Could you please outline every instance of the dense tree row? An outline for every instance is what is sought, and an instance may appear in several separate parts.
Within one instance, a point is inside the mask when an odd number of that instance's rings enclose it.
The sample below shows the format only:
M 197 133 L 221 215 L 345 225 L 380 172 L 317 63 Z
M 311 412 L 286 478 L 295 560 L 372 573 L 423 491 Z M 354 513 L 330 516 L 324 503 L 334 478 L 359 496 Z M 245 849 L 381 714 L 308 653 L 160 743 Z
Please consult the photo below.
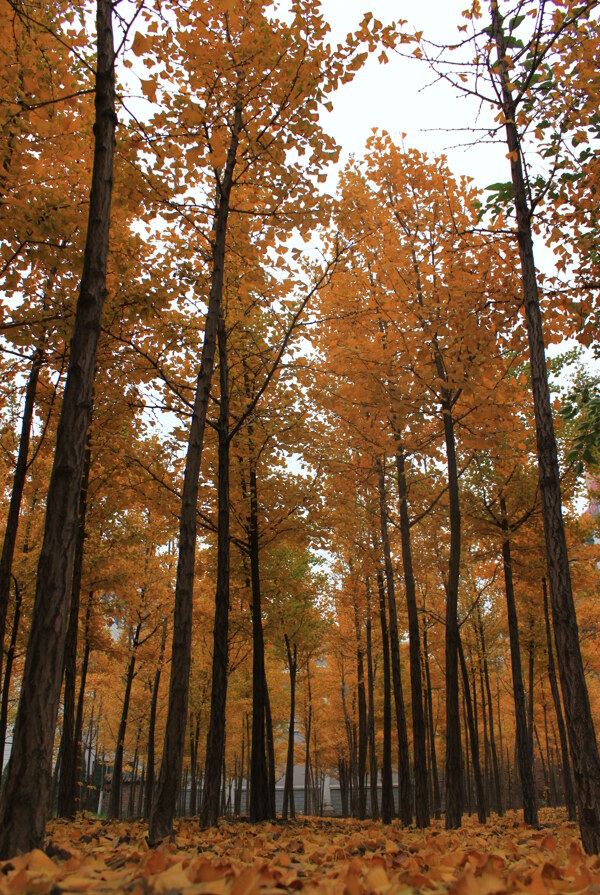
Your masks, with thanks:
M 247 813 L 254 822 L 276 817 L 276 779 L 283 780 L 283 819 L 323 811 L 325 778 L 337 779 L 344 812 L 425 827 L 443 813 L 447 827 L 459 827 L 466 811 L 486 817 L 518 806 L 535 826 L 540 798 L 577 814 L 586 851 L 600 849 L 600 766 L 596 738 L 598 657 L 592 596 L 597 586 L 596 518 L 580 511 L 585 482 L 597 467 L 598 384 L 582 364 L 557 380 L 553 420 L 545 345 L 572 337 L 596 349 L 595 183 L 597 4 L 571 1 L 473 4 L 460 27 L 461 43 L 441 53 L 403 23 L 384 26 L 369 14 L 344 44 L 332 49 L 318 3 L 296 0 L 280 12 L 261 0 L 119 5 L 97 0 L 95 46 L 86 5 L 3 2 L 0 81 L 1 416 L 4 533 L 0 569 L 0 748 L 10 755 L 0 795 L 0 857 L 41 844 L 49 813 L 71 816 L 80 808 L 146 816 L 155 841 L 171 834 L 176 813 L 195 813 L 206 827 L 225 814 Z M 446 165 L 379 132 L 340 174 L 335 197 L 322 188 L 340 150 L 323 127 L 322 111 L 371 54 L 411 53 L 492 106 L 507 142 L 510 177 L 483 195 Z M 533 263 L 533 237 L 556 247 L 557 275 L 543 278 Z M 293 786 L 294 766 L 304 763 L 302 805 Z

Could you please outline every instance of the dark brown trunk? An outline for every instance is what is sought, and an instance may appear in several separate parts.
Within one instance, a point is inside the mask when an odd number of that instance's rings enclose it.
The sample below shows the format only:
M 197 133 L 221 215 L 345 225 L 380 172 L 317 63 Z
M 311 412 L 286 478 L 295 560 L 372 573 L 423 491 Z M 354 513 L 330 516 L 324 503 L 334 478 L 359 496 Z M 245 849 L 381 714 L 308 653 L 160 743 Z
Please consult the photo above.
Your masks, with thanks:
M 84 634 L 84 650 L 82 660 L 80 676 L 80 685 L 75 716 L 74 735 L 74 739 L 76 751 L 76 774 L 77 788 L 81 779 L 81 773 L 83 757 L 82 741 L 83 731 L 83 723 L 84 701 L 86 686 L 90 652 L 91 648 L 90 641 L 90 622 L 93 596 L 94 592 L 90 591 L 88 595 L 88 601 L 86 611 Z M 85 806 L 80 803 L 78 807 L 82 810 Z
M 297 661 L 297 648 L 295 642 L 292 650 L 288 636 L 284 634 L 290 678 L 290 711 L 288 731 L 288 740 L 285 778 L 283 799 L 282 820 L 287 822 L 289 810 L 289 817 L 295 820 L 295 810 L 293 784 L 294 752 L 295 722 L 295 705 Z
M 367 577 L 366 588 L 366 604 L 367 608 L 366 633 L 367 675 L 368 703 L 368 720 L 367 724 L 368 730 L 369 756 L 370 796 L 370 809 L 371 817 L 375 820 L 379 819 L 379 812 L 377 782 L 378 775 L 377 754 L 375 742 L 374 677 L 372 647 L 371 587 L 370 579 Z
M 533 248 L 531 215 L 523 171 L 520 139 L 516 124 L 518 112 L 510 84 L 511 77 L 502 20 L 496 0 L 491 0 L 491 35 L 496 45 L 502 103 L 511 168 L 527 330 L 528 335 L 537 442 L 538 465 L 549 583 L 560 680 L 577 798 L 579 822 L 584 849 L 592 855 L 600 851 L 600 759 L 580 648 L 577 620 L 573 598 L 567 546 L 563 520 L 559 470 L 548 382 L 544 339 Z
M 0 675 L 1 675 L 4 652 L 4 639 L 12 576 L 12 566 L 16 542 L 22 498 L 28 467 L 28 456 L 32 421 L 38 380 L 44 357 L 44 347 L 39 347 L 33 352 L 28 380 L 25 393 L 25 399 L 16 465 L 13 476 L 13 481 L 0 560 Z
M 398 741 L 398 776 L 399 798 L 399 816 L 404 825 L 411 825 L 413 815 L 408 742 L 405 710 L 402 685 L 394 576 L 388 532 L 388 519 L 385 484 L 384 462 L 378 461 L 379 481 L 380 517 L 381 536 L 387 589 L 392 677 L 396 715 L 396 722 Z
M 95 94 L 96 112 L 94 157 L 87 234 L 82 276 L 70 349 L 70 360 L 58 428 L 52 473 L 46 501 L 45 527 L 37 574 L 35 599 L 16 722 L 13 731 L 13 744 L 5 783 L 0 798 L 0 859 L 42 847 L 49 804 L 53 742 L 60 696 L 73 558 L 77 533 L 78 502 L 82 475 L 102 312 L 105 298 L 116 117 L 112 9 L 111 0 L 97 0 L 97 68 Z
M 357 673 L 358 715 L 358 744 L 357 779 L 358 784 L 357 801 L 357 817 L 362 820 L 366 818 L 367 808 L 366 773 L 367 755 L 367 709 L 364 674 L 364 655 L 362 645 L 358 606 L 355 601 L 354 606 L 354 615 L 356 639 Z
M 416 825 L 421 828 L 428 827 L 430 820 L 428 793 L 427 755 L 421 672 L 421 652 L 417 600 L 412 558 L 412 550 L 407 497 L 407 490 L 404 452 L 398 449 L 396 460 L 398 482 L 400 523 L 405 590 L 408 618 L 413 737 L 413 767 L 415 782 Z
M 530 621 L 530 635 L 528 645 L 528 709 L 527 716 L 530 741 L 531 754 L 534 755 L 534 649 L 533 620 L 531 616 Z
M 268 772 L 265 745 L 265 673 L 260 576 L 258 501 L 256 466 L 250 438 L 249 487 L 248 543 L 250 559 L 252 602 L 251 612 L 252 618 L 253 663 L 252 670 L 252 743 L 250 773 L 250 819 L 252 824 L 269 819 Z
M 121 814 L 121 793 L 124 747 L 131 693 L 135 673 L 136 655 L 142 623 L 140 620 L 137 625 L 133 634 L 131 650 L 132 650 L 127 669 L 125 690 L 123 704 L 116 745 L 112 779 L 107 817 L 111 819 L 118 819 Z
M 430 671 L 427 638 L 427 630 L 424 626 L 423 641 L 424 661 L 427 687 L 430 754 L 433 782 L 433 809 L 435 818 L 439 819 L 441 815 L 441 798 L 435 742 L 435 730 L 433 716 L 433 700 Z
M 458 615 L 458 597 L 460 573 L 461 525 L 458 472 L 451 398 L 445 389 L 442 396 L 442 406 L 448 477 L 450 539 L 450 552 L 446 590 L 446 635 L 445 640 L 446 696 L 446 811 L 445 824 L 447 829 L 460 827 L 462 818 L 462 808 L 460 794 L 461 764 L 460 755 L 461 747 L 458 675 L 458 650 L 459 640 Z
M 276 778 L 275 753 L 273 727 L 268 683 L 265 675 L 264 687 L 265 699 L 265 717 L 266 739 L 267 764 L 268 778 L 268 817 L 272 820 L 276 820 Z
M 486 649 L 483 623 L 480 609 L 478 604 L 478 625 L 483 664 L 484 679 L 486 688 L 489 719 L 490 742 L 492 759 L 494 783 L 495 807 L 499 816 L 503 816 L 502 796 L 500 778 L 500 771 L 496 746 L 494 723 L 493 708 Z
M 391 679 L 389 641 L 387 624 L 385 587 L 383 573 L 378 569 L 377 579 L 379 598 L 379 611 L 382 641 L 384 701 L 383 730 L 382 780 L 381 809 L 381 819 L 384 824 L 390 824 L 394 815 L 394 805 L 391 754 Z
M 563 785 L 569 820 L 575 820 L 576 812 L 567 738 L 556 674 L 553 650 L 551 628 L 548 606 L 547 587 L 545 578 L 543 581 L 543 595 L 548 663 L 548 674 L 557 721 L 561 751 Z
M 463 691 L 466 704 L 473 772 L 476 791 L 477 810 L 479 823 L 486 824 L 486 809 L 484 788 L 479 756 L 478 739 L 475 724 L 468 672 L 461 641 L 459 635 L 458 646 L 458 655 L 460 663 L 463 682 Z
M 207 739 L 203 796 L 200 817 L 200 826 L 205 828 L 217 825 L 219 814 L 220 782 L 225 753 L 225 734 L 228 673 L 228 646 L 230 587 L 230 510 L 229 487 L 230 455 L 229 424 L 229 394 L 225 323 L 221 315 L 218 328 L 220 383 L 220 408 L 218 428 L 218 531 L 217 576 L 213 645 L 212 681 L 210 718 Z
M 306 710 L 307 712 L 305 734 L 305 763 L 304 786 L 304 816 L 308 816 L 311 812 L 310 774 L 311 770 L 310 749 L 310 741 L 312 721 L 312 698 L 310 681 L 309 666 L 307 662 L 307 693 L 308 693 Z M 347 724 L 347 716 L 345 710 L 345 702 L 344 704 L 344 710 L 346 717 Z M 344 688 L 344 684 L 342 680 L 342 688 Z
M 158 664 L 155 673 L 152 691 L 148 732 L 144 808 L 144 817 L 149 818 L 151 815 L 154 792 L 155 774 L 155 732 L 159 690 L 166 643 L 167 625 L 166 620 L 163 625 L 161 644 Z
M 90 431 L 88 430 L 87 440 L 79 503 L 78 531 L 74 559 L 68 627 L 65 645 L 63 706 L 63 722 L 61 738 L 61 764 L 58 794 L 58 817 L 73 818 L 77 809 L 78 784 L 77 771 L 77 742 L 75 738 L 75 699 L 80 597 L 84 550 L 88 486 L 91 461 L 91 452 Z
M 200 713 L 198 712 L 190 718 L 190 793 L 189 816 L 195 816 L 197 812 L 197 791 L 198 769 L 198 756 L 200 729 Z
M 9 647 L 7 653 L 4 675 L 0 711 L 0 773 L 5 764 L 3 760 L 5 747 L 8 713 L 10 690 L 12 671 L 15 655 L 21 614 L 22 596 L 16 578 L 14 578 L 15 598 L 15 606 Z
M 222 180 L 218 178 L 217 195 L 212 252 L 211 284 L 200 366 L 197 382 L 185 466 L 179 529 L 179 552 L 175 593 L 175 605 L 168 710 L 162 760 L 150 824 L 150 838 L 154 841 L 170 836 L 182 767 L 187 722 L 195 562 L 198 488 L 207 412 L 209 403 L 222 301 L 226 245 L 230 199 L 242 120 L 241 107 L 236 105 L 226 165 Z M 226 594 L 223 589 L 219 592 L 220 602 L 227 601 L 220 607 L 228 612 L 228 584 Z M 213 656 L 213 664 L 227 658 L 227 648 L 222 656 L 218 650 Z M 220 764 L 215 774 L 217 781 L 220 773 Z M 210 816 L 216 818 L 213 804 Z M 207 780 L 212 793 L 213 783 Z
M 522 669 L 517 615 L 513 581 L 511 549 L 505 499 L 501 497 L 500 501 L 503 538 L 502 549 L 507 605 L 507 613 L 510 645 L 513 692 L 515 708 L 517 756 L 518 760 L 525 822 L 536 827 L 538 822 L 531 742 L 527 725 L 525 695 L 522 677 Z

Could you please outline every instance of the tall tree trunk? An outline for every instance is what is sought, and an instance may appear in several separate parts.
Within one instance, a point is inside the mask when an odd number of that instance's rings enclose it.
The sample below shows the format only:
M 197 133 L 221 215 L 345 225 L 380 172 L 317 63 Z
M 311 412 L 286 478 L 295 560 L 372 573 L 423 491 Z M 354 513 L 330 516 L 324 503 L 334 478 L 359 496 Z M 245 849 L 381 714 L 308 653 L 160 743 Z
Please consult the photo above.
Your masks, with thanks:
M 407 490 L 404 451 L 399 447 L 396 456 L 398 483 L 401 537 L 405 590 L 408 616 L 413 742 L 413 763 L 415 786 L 416 825 L 422 829 L 430 824 L 428 797 L 427 760 L 426 741 L 421 672 L 421 651 L 416 590 L 412 558 L 412 549 L 407 498 L 408 494 Z
M 155 774 L 155 732 L 159 689 L 167 635 L 167 623 L 165 619 L 163 625 L 160 651 L 158 664 L 155 673 L 152 690 L 148 734 L 145 787 L 144 810 L 144 817 L 149 818 L 151 815 L 154 792 Z
M 214 240 L 212 246 L 211 282 L 200 368 L 198 375 L 185 466 L 179 529 L 179 551 L 176 581 L 170 685 L 167 718 L 162 760 L 150 824 L 150 838 L 155 841 L 170 836 L 181 774 L 185 741 L 190 671 L 198 491 L 206 419 L 209 402 L 222 302 L 227 230 L 231 192 L 242 123 L 242 109 L 238 104 L 235 109 L 226 164 L 222 179 L 217 174 L 217 205 L 214 218 Z M 226 594 L 222 587 L 218 597 L 227 602 L 220 608 L 228 610 L 228 584 Z M 226 660 L 227 647 L 222 655 L 218 649 L 212 662 Z M 211 810 L 207 813 L 216 821 L 215 811 Z M 221 545 L 229 551 L 229 538 L 227 533 L 227 544 Z M 215 774 L 218 781 L 221 765 Z M 208 780 L 211 791 L 214 784 Z
M 132 686 L 135 673 L 136 655 L 142 624 L 141 620 L 137 625 L 132 639 L 131 654 L 127 669 L 125 690 L 121 717 L 117 737 L 111 787 L 107 817 L 113 819 L 118 819 L 121 814 L 121 790 L 124 750 L 124 746 Z
M 82 745 L 84 701 L 86 689 L 87 676 L 91 646 L 90 641 L 90 625 L 92 602 L 94 591 L 90 590 L 87 603 L 84 632 L 84 647 L 80 675 L 80 685 L 75 716 L 74 737 L 76 752 L 76 797 L 82 795 L 79 791 L 79 786 L 83 764 L 83 755 Z M 83 810 L 84 806 L 79 798 L 79 808 Z
M 548 674 L 557 721 L 561 751 L 563 784 L 567 811 L 570 820 L 575 820 L 576 813 L 567 738 L 556 674 L 553 650 L 550 619 L 549 615 L 546 578 L 543 578 L 543 596 L 548 662 Z
M 358 784 L 357 817 L 362 820 L 366 818 L 367 808 L 366 775 L 367 751 L 367 709 L 364 674 L 364 655 L 362 645 L 358 606 L 355 601 L 354 606 L 354 616 L 357 647 L 357 680 L 358 702 L 358 750 L 357 773 Z
M 390 824 L 394 815 L 393 784 L 392 775 L 391 748 L 391 679 L 389 641 L 386 611 L 386 599 L 384 579 L 381 570 L 377 570 L 377 579 L 379 598 L 379 611 L 382 641 L 384 701 L 383 730 L 382 791 L 381 818 L 384 824 Z
M 95 94 L 96 112 L 94 157 L 87 234 L 82 276 L 71 343 L 69 367 L 62 404 L 50 483 L 47 496 L 44 535 L 38 566 L 35 601 L 7 776 L 0 798 L 0 859 L 42 846 L 50 796 L 52 752 L 60 694 L 73 558 L 77 533 L 77 516 L 102 311 L 106 294 L 106 274 L 111 206 L 115 127 L 116 123 L 112 3 L 108 0 L 97 0 L 97 68 Z
M 451 396 L 445 388 L 442 394 L 442 408 L 448 475 L 450 538 L 450 553 L 447 579 L 445 583 L 446 595 L 446 626 L 445 649 L 446 685 L 446 813 L 445 824 L 447 829 L 457 828 L 461 825 L 462 809 L 460 794 L 461 752 L 458 675 L 458 649 L 460 637 L 458 623 L 458 597 L 460 574 L 461 528 L 458 472 Z
M 522 669 L 517 615 L 512 572 L 512 563 L 509 527 L 505 499 L 501 497 L 500 502 L 503 537 L 502 549 L 507 605 L 507 610 L 516 723 L 516 740 L 525 822 L 536 827 L 538 822 L 531 742 L 527 725 L 525 695 L 522 677 Z
M 265 698 L 265 717 L 266 739 L 267 764 L 268 778 L 268 817 L 272 820 L 276 820 L 276 778 L 275 753 L 273 727 L 268 682 L 265 674 L 264 688 Z
M 250 783 L 250 821 L 254 823 L 266 820 L 269 816 L 268 777 L 265 744 L 265 672 L 260 577 L 258 501 L 256 465 L 250 437 L 249 480 L 249 492 L 248 541 L 251 571 L 253 664 L 252 669 L 252 741 Z
M 370 579 L 367 577 L 366 588 L 366 606 L 367 610 L 366 627 L 367 680 L 368 696 L 368 723 L 369 761 L 371 816 L 374 820 L 379 819 L 379 812 L 377 782 L 378 775 L 377 756 L 375 741 L 374 681 L 373 659 L 372 652 L 372 625 L 371 602 L 371 590 Z
M 530 740 L 531 753 L 534 754 L 534 651 L 535 647 L 533 627 L 533 617 L 530 617 L 530 635 L 528 643 L 528 709 L 527 713 L 528 725 L 528 729 Z
M 220 408 L 218 428 L 218 536 L 217 579 L 214 620 L 211 707 L 206 749 L 205 778 L 200 823 L 203 828 L 216 825 L 219 817 L 220 782 L 225 754 L 225 733 L 228 672 L 228 643 L 230 587 L 230 511 L 229 488 L 230 453 L 229 426 L 229 395 L 225 324 L 221 315 L 218 328 L 220 383 Z
M 547 373 L 544 338 L 533 249 L 531 210 L 528 205 L 519 133 L 517 128 L 518 112 L 513 94 L 504 30 L 497 0 L 491 0 L 491 35 L 496 45 L 503 111 L 510 161 L 528 338 L 536 428 L 539 476 L 549 583 L 560 679 L 577 797 L 579 821 L 584 849 L 590 854 L 600 851 L 600 759 L 580 648 L 578 628 L 570 575 L 569 560 L 563 520 L 559 470 Z
M 433 716 L 433 703 L 429 659 L 427 639 L 427 630 L 424 626 L 423 642 L 424 661 L 427 687 L 428 705 L 428 717 L 429 731 L 430 753 L 433 781 L 433 802 L 434 818 L 439 819 L 441 815 L 441 798 L 435 742 L 435 730 Z
M 85 538 L 88 485 L 91 462 L 91 448 L 90 431 L 88 430 L 87 440 L 79 503 L 78 529 L 73 569 L 69 618 L 65 647 L 64 672 L 63 717 L 61 752 L 62 757 L 58 793 L 58 817 L 73 818 L 77 808 L 78 783 L 77 776 L 77 742 L 75 738 L 75 696 L 80 597 Z
M 494 727 L 493 706 L 490 682 L 484 631 L 480 608 L 478 603 L 478 626 L 482 657 L 485 686 L 486 687 L 489 721 L 490 741 L 492 758 L 494 782 L 495 804 L 496 810 L 499 816 L 503 816 L 502 796 L 500 778 L 500 772 L 497 753 Z
M 478 819 L 480 823 L 485 824 L 486 820 L 486 809 L 484 788 L 480 762 L 478 737 L 475 724 L 468 672 L 461 641 L 459 635 L 458 646 L 458 655 L 460 663 L 463 682 L 463 691 L 466 703 L 473 770 L 476 792 Z
M 16 652 L 16 648 L 21 615 L 22 595 L 16 578 L 14 578 L 15 598 L 15 606 L 9 647 L 7 653 L 6 663 L 4 674 L 0 710 L 0 775 L 4 765 L 4 755 L 8 715 L 10 689 L 13 665 Z
M 297 648 L 294 642 L 293 651 L 287 634 L 284 634 L 290 679 L 290 711 L 288 731 L 288 741 L 286 767 L 283 798 L 282 821 L 287 821 L 289 812 L 289 817 L 295 820 L 295 810 L 293 784 L 294 752 L 295 720 L 296 677 L 297 667 Z
M 38 379 L 44 357 L 43 342 L 34 350 L 26 388 L 21 430 L 11 493 L 0 560 L 0 677 L 1 675 L 4 652 L 4 639 L 12 576 L 12 566 L 16 542 L 22 498 L 27 473 L 30 438 Z
M 304 786 L 304 815 L 306 816 L 312 813 L 311 808 L 310 774 L 311 772 L 310 747 L 310 741 L 312 721 L 312 698 L 310 681 L 309 665 L 307 661 L 307 713 L 305 735 L 305 763 Z M 344 691 L 344 684 L 342 680 L 342 694 Z M 344 703 L 344 712 L 345 710 L 345 701 Z
M 387 588 L 392 673 L 398 742 L 398 775 L 399 797 L 399 815 L 403 825 L 410 825 L 413 817 L 408 742 L 402 685 L 398 629 L 393 568 L 389 541 L 384 466 L 382 461 L 378 461 L 381 536 Z

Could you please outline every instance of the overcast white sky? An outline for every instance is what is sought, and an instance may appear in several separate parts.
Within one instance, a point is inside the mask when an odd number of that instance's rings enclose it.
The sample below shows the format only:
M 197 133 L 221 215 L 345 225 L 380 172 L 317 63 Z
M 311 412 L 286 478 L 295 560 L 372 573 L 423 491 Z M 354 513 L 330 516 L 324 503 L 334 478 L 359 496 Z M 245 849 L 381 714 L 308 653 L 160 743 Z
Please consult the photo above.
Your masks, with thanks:
M 477 114 L 477 104 L 456 94 L 450 86 L 440 83 L 427 87 L 434 78 L 425 63 L 403 59 L 389 52 L 390 63 L 382 66 L 374 56 L 351 83 L 342 87 L 334 98 L 334 111 L 324 116 L 323 123 L 343 147 L 344 154 L 362 155 L 365 143 L 373 128 L 384 128 L 395 138 L 406 132 L 406 144 L 433 154 L 447 153 L 451 168 L 455 173 L 472 175 L 479 187 L 483 187 L 497 181 L 509 179 L 510 174 L 504 146 L 480 145 L 474 148 L 451 148 L 470 140 L 468 135 L 449 130 L 473 125 Z M 465 0 L 343 0 L 321 0 L 324 14 L 332 29 L 332 43 L 342 42 L 349 31 L 354 30 L 367 12 L 386 23 L 400 18 L 432 40 L 449 44 L 458 38 L 457 26 L 462 23 L 461 12 L 467 4 Z

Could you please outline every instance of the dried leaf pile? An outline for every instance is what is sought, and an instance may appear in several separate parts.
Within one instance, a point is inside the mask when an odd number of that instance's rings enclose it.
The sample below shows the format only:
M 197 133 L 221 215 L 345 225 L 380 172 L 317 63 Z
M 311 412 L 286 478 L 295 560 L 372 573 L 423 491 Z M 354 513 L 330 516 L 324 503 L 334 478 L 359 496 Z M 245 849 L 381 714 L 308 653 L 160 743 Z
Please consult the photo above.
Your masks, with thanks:
M 87 816 L 70 823 L 55 821 L 49 825 L 46 851 L 37 850 L 0 864 L 0 895 L 127 892 L 131 895 L 269 895 L 296 892 L 306 895 L 412 895 L 417 892 L 456 895 L 501 895 L 518 892 L 546 895 L 550 893 L 600 893 L 600 858 L 584 855 L 575 825 L 567 822 L 559 811 L 543 811 L 541 829 L 526 827 L 514 812 L 483 827 L 469 820 L 460 831 L 446 832 L 439 821 L 426 831 L 348 820 L 310 820 L 287 825 L 234 823 L 203 832 L 192 819 L 177 823 L 175 841 L 152 849 L 146 839 L 146 827 L 141 824 L 111 823 Z

